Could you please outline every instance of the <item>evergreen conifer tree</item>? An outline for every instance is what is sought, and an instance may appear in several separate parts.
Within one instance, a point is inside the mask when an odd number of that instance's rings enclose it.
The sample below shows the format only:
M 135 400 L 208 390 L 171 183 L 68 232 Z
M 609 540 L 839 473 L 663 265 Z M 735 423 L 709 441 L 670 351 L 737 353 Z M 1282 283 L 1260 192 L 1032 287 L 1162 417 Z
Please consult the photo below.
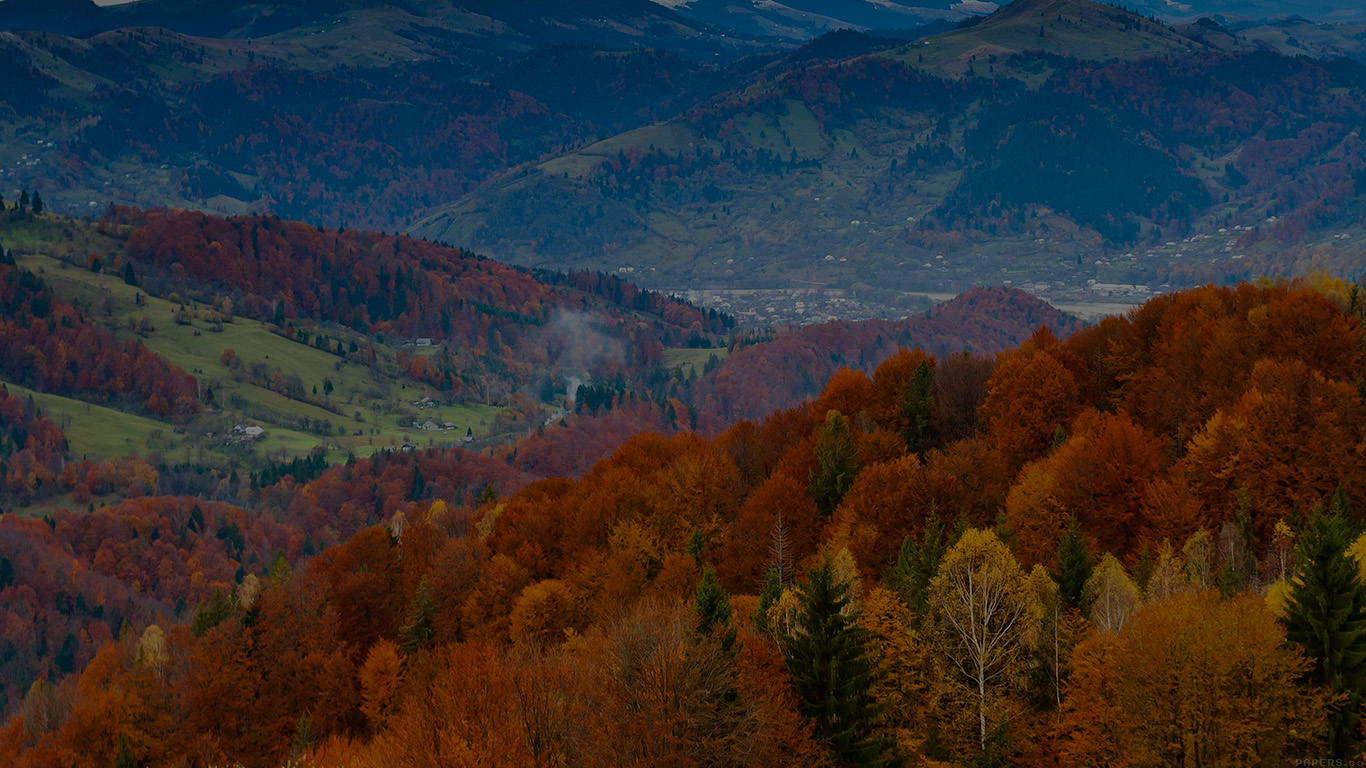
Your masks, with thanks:
M 1346 701 L 1329 715 L 1329 751 L 1332 758 L 1343 759 L 1357 755 L 1363 695 L 1366 690 L 1366 587 L 1361 582 L 1356 564 L 1345 552 L 1356 530 L 1350 520 L 1338 512 L 1346 509 L 1345 496 L 1340 500 L 1335 496 L 1332 513 L 1316 511 L 1300 540 L 1298 577 L 1292 582 L 1284 620 L 1288 640 L 1303 646 L 1313 665 L 1307 677 L 1346 697 Z
M 410 500 L 415 501 L 422 499 L 426 492 L 426 482 L 421 470 L 420 462 L 415 455 L 413 463 L 412 488 L 410 494 Z
M 818 437 L 816 452 L 818 470 L 811 472 L 809 478 L 811 491 L 822 517 L 828 517 L 838 505 L 840 501 L 852 486 L 859 470 L 856 454 L 856 448 L 848 420 L 836 410 L 827 412 L 827 417 Z
M 922 361 L 916 369 L 909 383 L 901 408 L 902 417 L 907 421 L 907 427 L 903 434 L 908 450 L 922 456 L 932 443 L 933 435 L 931 428 L 931 405 L 933 381 L 933 373 L 927 361 Z
M 1084 587 L 1091 576 L 1092 570 L 1091 556 L 1077 521 L 1073 519 L 1064 537 L 1060 543 L 1058 552 L 1060 567 L 1055 577 L 1058 584 L 1059 598 L 1064 608 L 1081 610 Z
M 123 734 L 120 734 L 118 742 L 118 749 L 114 763 L 115 768 L 137 768 L 137 763 L 129 751 L 126 738 Z
M 728 653 L 733 649 L 736 636 L 735 630 L 730 624 L 732 609 L 730 597 L 720 586 L 714 570 L 709 566 L 703 569 L 703 575 L 694 595 L 693 607 L 698 619 L 698 632 L 704 634 L 718 632 L 722 650 Z
M 770 568 L 766 575 L 760 591 L 758 603 L 754 616 L 755 627 L 760 633 L 768 631 L 768 613 L 771 607 L 781 598 L 782 588 L 776 569 Z
M 926 516 L 922 538 L 918 541 L 909 536 L 904 538 L 897 560 L 888 576 L 889 586 L 900 595 L 902 599 L 911 610 L 917 623 L 924 615 L 927 609 L 927 593 L 928 585 L 935 575 L 946 546 L 944 526 L 934 509 Z
M 428 580 L 424 575 L 414 599 L 408 622 L 399 631 L 400 649 L 405 655 L 412 655 L 429 646 L 435 635 L 432 621 L 439 608 L 432 596 Z
M 827 559 L 810 571 L 802 595 L 797 627 L 784 643 L 788 665 L 793 675 L 805 715 L 813 721 L 816 733 L 827 741 L 837 764 L 849 766 L 879 766 L 884 764 L 888 744 L 874 731 L 873 724 L 879 709 L 868 693 L 877 669 L 867 650 L 868 632 L 857 624 L 855 615 L 849 609 L 848 587 L 836 581 L 831 561 Z
M 32 197 L 31 205 L 35 214 L 41 214 L 45 208 L 39 193 L 35 190 Z

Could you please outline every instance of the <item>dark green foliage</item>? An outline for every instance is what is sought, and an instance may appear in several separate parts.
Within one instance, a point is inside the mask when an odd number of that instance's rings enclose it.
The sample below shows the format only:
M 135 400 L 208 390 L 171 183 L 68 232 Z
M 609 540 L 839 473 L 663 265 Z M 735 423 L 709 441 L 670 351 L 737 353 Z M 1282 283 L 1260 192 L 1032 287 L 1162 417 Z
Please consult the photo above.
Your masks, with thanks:
M 138 282 L 135 269 L 133 265 L 130 261 L 125 261 L 125 265 L 123 271 L 123 279 L 126 284 L 130 286 L 137 286 Z
M 984 113 L 977 126 L 967 132 L 964 143 L 971 166 L 960 184 L 938 212 L 947 221 L 980 216 L 983 211 L 1017 212 L 1032 206 L 1044 206 L 1067 215 L 1079 224 L 1091 227 L 1112 243 L 1132 242 L 1139 235 L 1139 217 L 1163 221 L 1184 220 L 1211 201 L 1207 190 L 1198 180 L 1182 173 L 1177 158 L 1145 142 L 1142 119 L 1132 114 L 1123 122 L 1078 96 L 1039 91 Z
M 928 585 L 935 575 L 947 545 L 945 528 L 936 511 L 932 510 L 926 517 L 923 533 L 919 542 L 909 536 L 904 538 L 895 564 L 888 575 L 888 584 L 901 598 L 913 612 L 914 620 L 918 622 L 927 612 Z
M 718 633 L 722 650 L 729 653 L 733 649 L 737 631 L 730 624 L 732 612 L 730 597 L 720 586 L 713 568 L 705 567 L 701 580 L 694 594 L 693 607 L 698 619 L 698 631 L 702 634 Z
M 315 452 L 305 457 L 296 457 L 287 462 L 270 463 L 259 471 L 251 474 L 252 487 L 265 488 L 277 484 L 287 475 L 293 477 L 296 482 L 305 483 L 319 476 L 328 466 L 324 452 Z
M 685 546 L 685 553 L 692 557 L 699 567 L 702 565 L 702 556 L 706 543 L 705 537 L 699 529 L 694 529 L 691 534 L 689 539 Z
M 1084 586 L 1093 571 L 1090 551 L 1082 535 L 1077 521 L 1073 519 L 1064 537 L 1060 543 L 1058 553 L 1060 564 L 1059 569 L 1055 576 L 1059 589 L 1059 600 L 1065 609 L 1081 609 Z
M 233 607 L 225 594 L 220 591 L 215 591 L 209 602 L 197 609 L 191 621 L 190 626 L 192 633 L 195 637 L 201 637 L 208 631 L 230 617 L 233 613 Z
M 293 743 L 293 754 L 300 755 L 316 746 L 318 740 L 313 729 L 309 713 L 305 711 L 301 715 L 297 725 Z
M 497 489 L 491 484 L 486 484 L 481 490 L 478 498 L 477 505 L 481 507 L 485 505 L 497 502 L 499 495 Z
M 35 190 L 32 197 L 32 208 L 35 214 L 41 214 L 44 209 L 44 204 L 39 193 Z
M 767 614 L 770 609 L 781 597 L 782 589 L 776 569 L 770 568 L 766 574 L 760 591 L 758 603 L 754 616 L 754 622 L 757 630 L 762 633 L 768 630 Z
M 197 503 L 192 506 L 188 517 L 187 526 L 190 531 L 199 532 L 203 530 L 205 526 L 205 521 L 202 510 Z
M 54 659 L 55 666 L 63 673 L 70 673 L 76 671 L 76 655 L 79 649 L 78 641 L 74 634 L 67 632 L 63 642 Z
M 1288 640 L 1303 646 L 1314 665 L 1308 674 L 1310 680 L 1346 697 L 1346 701 L 1329 715 L 1329 755 L 1339 759 L 1355 756 L 1360 739 L 1361 706 L 1366 686 L 1366 589 L 1361 582 L 1355 562 L 1345 552 L 1357 531 L 1349 518 L 1337 513 L 1345 508 L 1345 497 L 1334 499 L 1334 512 L 1315 511 L 1300 540 L 1298 577 L 1292 582 L 1284 621 Z
M 405 655 L 412 655 L 429 646 L 435 637 L 433 619 L 437 612 L 438 607 L 432 595 L 428 580 L 424 575 L 414 599 L 408 622 L 399 631 L 399 648 Z
M 818 469 L 810 474 L 810 491 L 822 516 L 827 517 L 834 511 L 843 497 L 853 485 L 859 471 L 854 440 L 848 420 L 836 410 L 828 413 L 819 435 L 816 450 Z
M 120 733 L 118 744 L 118 749 L 114 763 L 114 768 L 137 768 L 138 764 L 132 756 L 128 748 L 126 737 Z
M 922 361 L 916 369 L 908 385 L 901 408 L 901 414 L 908 424 L 903 434 L 908 450 L 922 456 L 934 441 L 931 426 L 931 406 L 933 382 L 933 372 L 927 361 Z
M 411 491 L 409 496 L 410 500 L 415 501 L 422 499 L 426 493 L 426 482 L 421 470 L 420 461 L 415 457 L 413 463 L 412 486 Z
M 868 632 L 857 625 L 854 613 L 848 610 L 850 600 L 847 585 L 836 582 L 831 562 L 827 559 L 809 572 L 803 589 L 796 631 L 784 638 L 784 647 L 804 713 L 814 724 L 816 734 L 826 740 L 837 763 L 848 766 L 879 766 L 884 764 L 888 745 L 884 737 L 877 734 L 873 725 L 879 709 L 867 693 L 877 670 L 867 651 Z

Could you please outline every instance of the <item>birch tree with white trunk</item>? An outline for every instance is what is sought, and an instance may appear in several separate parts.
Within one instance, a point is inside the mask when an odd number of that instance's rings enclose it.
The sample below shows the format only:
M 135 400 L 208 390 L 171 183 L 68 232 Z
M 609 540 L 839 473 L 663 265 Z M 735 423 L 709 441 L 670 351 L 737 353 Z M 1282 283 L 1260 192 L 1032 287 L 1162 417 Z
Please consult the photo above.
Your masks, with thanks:
M 977 703 L 979 747 L 985 749 L 988 731 L 987 715 L 990 701 L 1019 677 L 1027 648 L 1037 637 L 1041 615 L 1039 602 L 1027 585 L 1027 579 L 1008 547 L 992 531 L 969 529 L 945 555 L 930 586 L 930 608 L 935 632 L 941 651 L 973 691 Z

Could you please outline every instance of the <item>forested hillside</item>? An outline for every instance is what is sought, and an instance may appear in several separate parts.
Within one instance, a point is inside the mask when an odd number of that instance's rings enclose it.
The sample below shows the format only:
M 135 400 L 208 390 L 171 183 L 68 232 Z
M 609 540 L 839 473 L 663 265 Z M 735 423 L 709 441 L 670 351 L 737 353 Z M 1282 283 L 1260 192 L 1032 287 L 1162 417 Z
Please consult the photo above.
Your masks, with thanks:
M 1357 755 L 1362 677 L 1325 673 L 1333 648 L 1365 644 L 1360 454 L 1366 444 L 1360 304 L 1357 286 L 1326 280 L 1189 290 L 1059 339 L 1045 327 L 998 357 L 899 351 L 868 374 L 845 369 L 814 400 L 715 436 L 639 434 L 579 479 L 531 480 L 500 461 L 443 453 L 377 455 L 305 480 L 239 491 L 242 507 L 154 497 L 44 524 L 5 515 L 0 528 L 25 547 L 5 555 L 5 604 L 40 634 L 6 634 L 16 675 L 2 753 L 7 765 L 234 762 L 250 765 L 590 765 L 653 764 L 1144 765 L 1200 759 L 1227 765 L 1278 765 L 1297 754 Z M 1323 636 L 1324 599 L 1346 606 L 1348 621 Z M 44 570 L 47 558 L 68 558 L 71 566 Z
M 671 10 L 648 0 L 602 0 L 592 5 L 537 3 L 520 16 L 490 2 L 235 4 L 223 14 L 153 0 L 103 12 L 102 33 L 83 36 L 13 30 L 0 41 L 8 75 L 0 86 L 0 160 L 13 182 L 42 192 L 52 211 L 96 214 L 109 203 L 281 216 L 326 226 L 405 231 L 527 266 L 611 272 L 653 289 L 712 287 L 835 290 L 874 294 L 880 313 L 835 312 L 834 317 L 895 316 L 902 290 L 945 295 L 1004 281 L 1068 301 L 1278 274 L 1340 273 L 1360 258 L 1366 71 L 1360 61 L 1360 25 L 1258 24 L 1228 18 L 1173 21 L 1089 0 L 1018 0 L 980 18 L 941 8 L 956 21 L 894 38 L 840 31 L 795 50 L 785 39 L 757 40 L 696 21 L 716 7 Z

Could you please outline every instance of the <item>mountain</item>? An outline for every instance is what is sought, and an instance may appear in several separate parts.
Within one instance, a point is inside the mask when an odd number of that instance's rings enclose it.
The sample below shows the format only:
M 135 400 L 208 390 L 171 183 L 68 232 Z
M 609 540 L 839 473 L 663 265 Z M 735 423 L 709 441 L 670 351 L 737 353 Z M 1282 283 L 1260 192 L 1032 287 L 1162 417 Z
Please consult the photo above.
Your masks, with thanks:
M 1295 56 L 1300 55 L 1323 59 L 1345 57 L 1366 63 L 1366 21 L 1349 22 L 1334 24 L 1317 23 L 1296 17 L 1270 22 L 1230 21 L 1225 25 L 1246 40 L 1270 46 L 1286 55 Z
M 35 30 L 68 35 L 85 35 L 108 28 L 113 18 L 110 12 L 98 6 L 91 0 L 4 0 L 0 5 L 0 29 L 21 30 Z
M 8 76 L 0 80 L 0 179 L 11 191 L 39 189 L 51 209 L 71 214 L 99 212 L 109 203 L 200 208 L 226 215 L 265 211 L 326 226 L 405 230 L 528 266 L 604 270 L 658 289 L 687 291 L 752 323 L 905 316 L 973 286 L 1008 283 L 1066 301 L 1134 298 L 1174 286 L 1272 272 L 1346 268 L 1360 251 L 1362 68 L 1353 62 L 1295 58 L 1300 52 L 1351 53 L 1352 29 L 1291 22 L 1252 26 L 1208 19 L 1176 25 L 1087 0 L 1022 0 L 920 40 L 838 31 L 797 47 L 732 36 L 653 3 L 606 0 L 588 5 L 534 4 L 515 14 L 502 3 L 430 1 L 397 5 L 229 5 L 223 35 L 275 19 L 289 29 L 263 37 L 194 37 L 160 27 L 125 27 L 85 38 L 17 31 L 0 39 Z M 108 13 L 173 13 L 174 5 L 148 0 Z M 321 23 L 283 22 L 302 12 L 334 13 Z M 729 65 L 698 61 L 756 52 Z
M 704 61 L 727 61 L 767 46 L 744 35 L 691 20 L 648 0 L 587 0 L 567 4 L 548 0 L 521 0 L 513 4 L 492 0 L 287 0 L 278 3 L 255 0 L 143 0 L 101 9 L 90 0 L 58 0 L 54 3 L 31 0 L 5 0 L 0 3 L 0 29 L 43 31 L 86 36 L 99 32 L 139 27 L 155 27 L 195 37 L 240 40 L 291 40 L 307 47 L 337 46 L 347 48 L 378 28 L 393 31 L 396 18 L 409 20 L 418 30 L 417 38 L 436 36 L 447 44 L 480 38 L 506 53 L 522 53 L 544 45 L 566 43 L 613 48 L 654 47 Z
M 1125 5 L 1143 13 L 1170 19 L 1192 20 L 1201 16 L 1221 15 L 1254 20 L 1270 20 L 1298 17 L 1320 22 L 1335 23 L 1366 20 L 1366 11 L 1361 4 L 1350 0 L 1137 0 Z
M 807 39 L 838 29 L 870 30 L 915 28 L 937 20 L 959 21 L 994 9 L 997 5 L 987 2 L 953 2 L 949 0 L 934 0 L 913 4 L 891 0 L 872 2 L 868 0 L 788 0 L 784 2 L 752 0 L 692 0 L 684 3 L 667 3 L 685 17 L 763 37 Z
M 1284 57 L 1211 22 L 1176 26 L 1097 3 L 1074 0 L 1020 0 L 971 25 L 909 44 L 840 61 L 771 66 L 760 81 L 658 125 L 635 129 L 489 184 L 424 218 L 413 231 L 527 264 L 584 266 L 623 271 L 652 286 L 756 289 L 951 292 L 1002 281 L 1059 297 L 1097 297 L 1307 268 L 1348 269 L 1361 252 L 1365 154 L 1358 131 L 1366 112 L 1366 69 L 1355 62 Z

